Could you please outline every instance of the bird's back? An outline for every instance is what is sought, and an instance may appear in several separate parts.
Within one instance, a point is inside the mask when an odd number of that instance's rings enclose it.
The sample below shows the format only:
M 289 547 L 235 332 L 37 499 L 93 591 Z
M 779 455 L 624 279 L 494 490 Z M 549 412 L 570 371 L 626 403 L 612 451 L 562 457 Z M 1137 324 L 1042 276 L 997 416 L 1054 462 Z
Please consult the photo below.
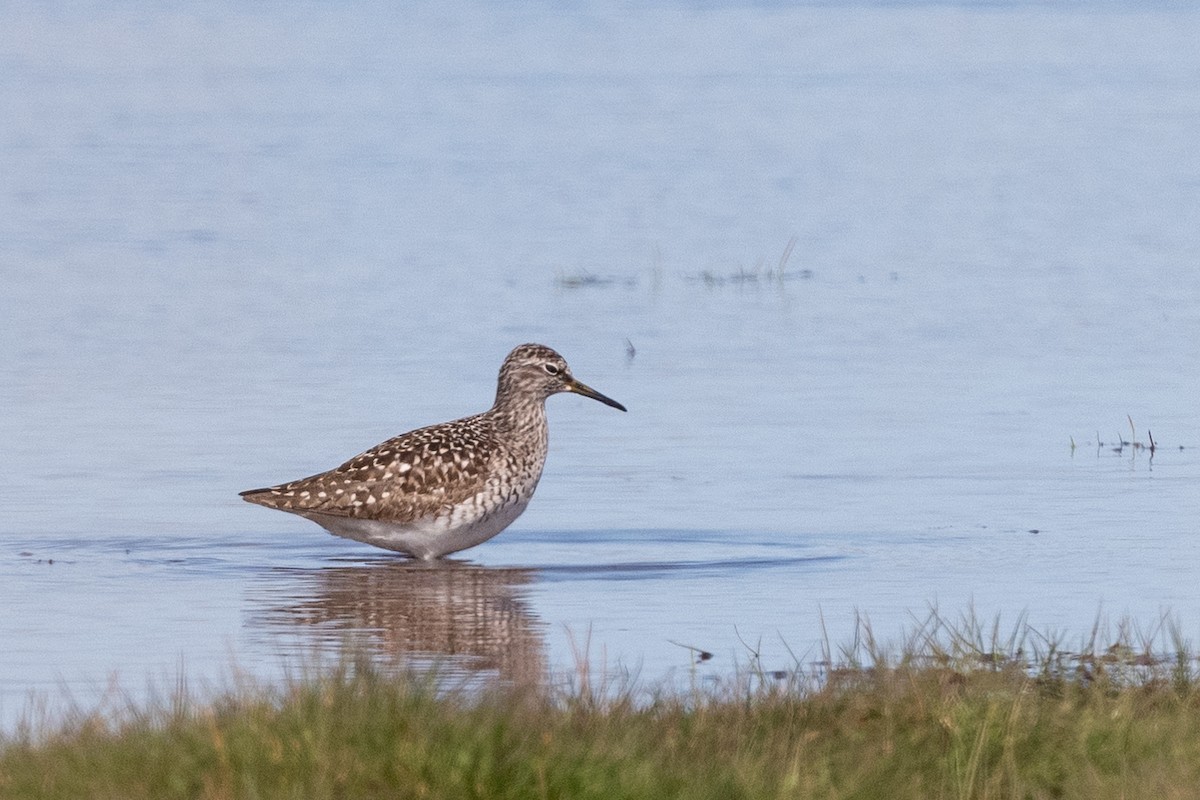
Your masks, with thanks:
M 411 431 L 383 442 L 329 471 L 275 486 L 241 492 L 246 501 L 272 508 L 302 514 L 311 513 L 399 522 L 412 522 L 437 513 L 438 509 L 460 503 L 476 495 L 487 483 L 497 461 L 503 459 L 503 448 L 486 413 Z

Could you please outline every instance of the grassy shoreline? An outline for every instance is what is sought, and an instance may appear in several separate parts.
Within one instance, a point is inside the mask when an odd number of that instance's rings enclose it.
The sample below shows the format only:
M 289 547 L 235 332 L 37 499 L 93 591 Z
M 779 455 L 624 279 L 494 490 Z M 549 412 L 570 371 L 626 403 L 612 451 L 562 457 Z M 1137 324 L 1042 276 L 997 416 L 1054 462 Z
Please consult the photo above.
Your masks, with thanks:
M 682 692 L 597 683 L 583 669 L 568 688 L 500 688 L 469 692 L 440 688 L 435 676 L 388 674 L 363 657 L 279 687 L 244 687 L 203 702 L 179 695 L 116 715 L 83 715 L 52 730 L 27 731 L 0 741 L 0 798 L 236 798 L 533 797 L 846 798 L 1200 798 L 1200 682 L 1196 658 L 1173 627 L 1161 623 L 1145 635 L 1125 624 L 1110 639 L 1097 630 L 1074 652 L 1021 626 L 1005 637 L 968 619 L 949 626 L 933 615 L 894 648 L 879 645 L 865 622 L 853 643 L 830 653 L 813 668 L 780 678 L 749 669 L 719 685 Z

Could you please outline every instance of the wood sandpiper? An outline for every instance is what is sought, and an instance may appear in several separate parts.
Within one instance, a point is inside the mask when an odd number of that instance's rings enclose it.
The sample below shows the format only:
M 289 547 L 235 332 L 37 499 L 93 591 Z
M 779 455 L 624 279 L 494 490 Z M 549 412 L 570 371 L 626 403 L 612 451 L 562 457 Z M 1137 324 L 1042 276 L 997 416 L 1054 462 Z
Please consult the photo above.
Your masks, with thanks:
M 389 439 L 329 471 L 276 486 L 240 492 L 245 501 L 307 517 L 333 534 L 423 559 L 433 559 L 480 544 L 501 532 L 525 510 L 539 481 L 547 454 L 549 436 L 544 402 L 551 394 L 574 392 L 625 412 L 624 406 L 575 379 L 562 355 L 541 344 L 522 344 L 510 352 L 500 368 L 495 402 L 490 411 L 411 431 Z

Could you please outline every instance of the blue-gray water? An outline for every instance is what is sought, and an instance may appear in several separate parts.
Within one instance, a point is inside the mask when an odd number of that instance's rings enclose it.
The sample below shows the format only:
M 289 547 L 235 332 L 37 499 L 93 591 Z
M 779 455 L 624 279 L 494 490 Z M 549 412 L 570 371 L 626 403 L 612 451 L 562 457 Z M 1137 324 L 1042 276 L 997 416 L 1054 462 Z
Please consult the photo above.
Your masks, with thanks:
M 0 33 L 0 657 L 0 719 L 10 725 L 34 691 L 93 699 L 114 685 L 133 691 L 182 673 L 217 684 L 238 670 L 271 678 L 298 660 L 357 641 L 415 663 L 443 661 L 512 677 L 571 670 L 578 650 L 654 681 L 690 666 L 686 643 L 716 654 L 699 669 L 725 674 L 756 645 L 772 670 L 816 655 L 823 621 L 836 643 L 859 610 L 886 636 L 936 607 L 1086 636 L 1097 616 L 1154 622 L 1173 613 L 1188 639 L 1200 635 L 1200 147 L 1200 11 L 1127 5 L 824 4 L 799 8 L 717 3 L 633 7 L 349 4 L 5 5 Z M 559 348 L 581 379 L 629 406 L 627 415 L 578 397 L 551 398 L 552 454 L 533 505 L 510 530 L 440 570 L 416 569 L 383 552 L 331 537 L 310 522 L 242 504 L 236 491 L 322 471 L 394 433 L 487 408 L 503 354 L 524 340 Z

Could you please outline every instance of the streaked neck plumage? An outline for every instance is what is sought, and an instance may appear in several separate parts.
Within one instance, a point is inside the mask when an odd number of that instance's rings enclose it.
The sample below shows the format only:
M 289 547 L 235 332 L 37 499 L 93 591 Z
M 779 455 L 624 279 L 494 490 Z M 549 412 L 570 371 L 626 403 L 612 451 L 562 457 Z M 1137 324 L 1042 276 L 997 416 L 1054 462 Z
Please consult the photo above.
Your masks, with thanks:
M 540 444 L 544 448 L 548 438 L 548 427 L 545 406 L 545 398 L 540 392 L 530 391 L 529 387 L 520 385 L 514 380 L 506 380 L 502 378 L 498 385 L 496 397 L 491 413 L 496 428 L 518 439 Z

